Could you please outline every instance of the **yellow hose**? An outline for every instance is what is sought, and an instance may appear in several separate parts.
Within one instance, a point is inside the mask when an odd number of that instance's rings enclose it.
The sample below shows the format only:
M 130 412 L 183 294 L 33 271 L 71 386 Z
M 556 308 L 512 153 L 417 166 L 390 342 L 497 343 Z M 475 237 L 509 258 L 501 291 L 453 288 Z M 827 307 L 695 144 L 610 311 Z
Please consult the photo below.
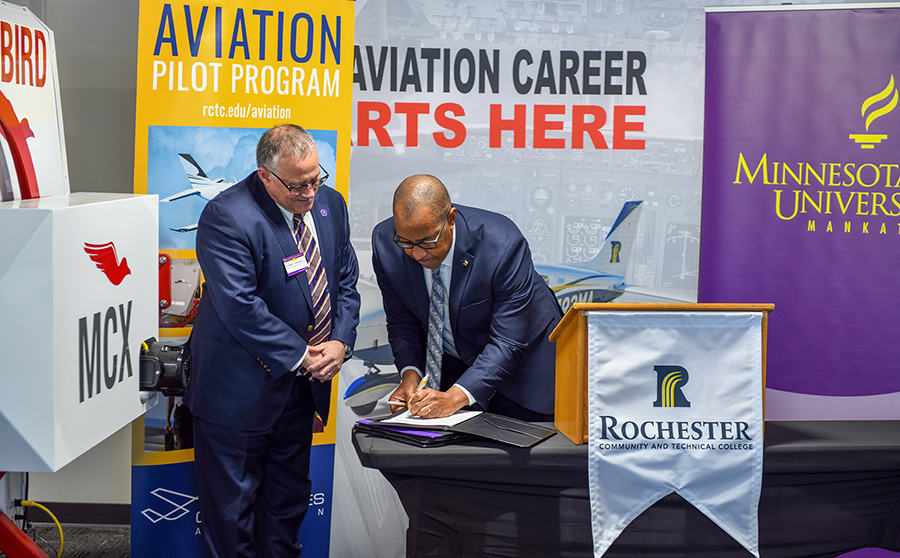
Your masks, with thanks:
M 61 526 L 59 522 L 52 512 L 47 508 L 41 504 L 33 501 L 27 500 L 22 500 L 21 503 L 22 506 L 39 508 L 49 515 L 52 519 L 56 525 L 59 531 L 60 543 L 57 555 L 57 558 L 61 557 L 63 546 L 63 532 Z

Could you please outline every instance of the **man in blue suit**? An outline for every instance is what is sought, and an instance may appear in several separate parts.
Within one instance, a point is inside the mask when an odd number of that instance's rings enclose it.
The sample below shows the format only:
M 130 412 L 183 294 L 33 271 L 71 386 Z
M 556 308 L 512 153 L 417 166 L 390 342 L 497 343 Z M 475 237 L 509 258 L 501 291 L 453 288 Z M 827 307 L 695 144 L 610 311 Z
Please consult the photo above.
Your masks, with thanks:
M 484 410 L 529 421 L 552 421 L 554 409 L 555 346 L 547 337 L 563 315 L 554 295 L 535 270 L 526 239 L 508 218 L 488 211 L 452 204 L 445 187 L 436 177 L 416 174 L 403 181 L 394 193 L 393 217 L 377 225 L 373 233 L 373 262 L 386 313 L 388 336 L 396 365 L 401 374 L 401 384 L 390 400 L 406 402 L 411 413 L 426 418 L 445 417 L 468 405 Z M 423 374 L 430 374 L 426 361 L 430 303 L 435 284 L 434 269 L 444 290 L 443 318 L 436 327 L 440 332 L 440 386 L 417 390 Z
M 210 557 L 300 557 L 298 535 L 310 498 L 309 465 L 315 413 L 327 422 L 332 379 L 349 356 L 359 319 L 358 264 L 350 243 L 347 207 L 341 195 L 324 184 L 328 172 L 320 167 L 315 142 L 307 131 L 296 125 L 282 125 L 265 132 L 257 147 L 257 171 L 209 201 L 199 220 L 195 249 L 206 280 L 191 340 L 193 372 L 184 400 L 194 414 L 195 464 L 203 534 Z

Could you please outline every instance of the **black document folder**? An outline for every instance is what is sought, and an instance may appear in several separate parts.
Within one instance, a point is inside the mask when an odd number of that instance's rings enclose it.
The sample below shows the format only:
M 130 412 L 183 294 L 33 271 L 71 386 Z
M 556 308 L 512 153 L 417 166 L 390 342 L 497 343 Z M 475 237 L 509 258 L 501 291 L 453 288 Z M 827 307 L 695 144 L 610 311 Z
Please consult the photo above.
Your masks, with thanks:
M 482 413 L 453 427 L 451 431 L 465 433 L 520 447 L 529 447 L 555 434 L 557 430 L 497 414 Z
M 367 421 L 369 420 L 358 421 L 355 427 L 360 430 L 384 437 L 425 447 L 471 440 L 474 436 L 520 447 L 529 447 L 555 434 L 557 430 L 500 415 L 488 413 L 480 413 L 475 416 L 452 426 L 443 426 L 432 429 L 424 427 L 403 426 L 383 423 L 379 420 Z
M 476 439 L 472 435 L 444 430 L 439 431 L 418 429 L 409 427 L 381 425 L 375 421 L 364 419 L 358 421 L 354 426 L 354 430 L 368 433 L 377 436 L 421 447 L 434 447 Z

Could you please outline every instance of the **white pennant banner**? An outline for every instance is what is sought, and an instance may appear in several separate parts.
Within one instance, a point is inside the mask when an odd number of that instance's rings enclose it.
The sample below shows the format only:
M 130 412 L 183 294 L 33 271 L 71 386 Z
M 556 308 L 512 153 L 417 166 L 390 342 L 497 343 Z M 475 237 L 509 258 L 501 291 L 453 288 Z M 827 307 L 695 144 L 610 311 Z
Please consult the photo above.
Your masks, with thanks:
M 600 558 L 632 520 L 668 493 L 677 492 L 758 558 L 758 506 L 761 488 L 763 446 L 762 387 L 762 313 L 745 312 L 608 312 L 588 313 L 589 345 L 588 381 L 589 441 L 589 480 L 595 556 Z

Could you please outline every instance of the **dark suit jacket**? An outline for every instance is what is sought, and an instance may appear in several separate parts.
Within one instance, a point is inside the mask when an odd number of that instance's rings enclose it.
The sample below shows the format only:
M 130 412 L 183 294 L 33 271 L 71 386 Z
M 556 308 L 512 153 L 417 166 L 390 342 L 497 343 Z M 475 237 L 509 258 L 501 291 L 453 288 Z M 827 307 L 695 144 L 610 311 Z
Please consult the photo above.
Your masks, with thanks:
M 205 278 L 205 283 L 192 336 L 193 372 L 184 400 L 195 416 L 209 422 L 242 430 L 262 430 L 271 427 L 284 408 L 296 375 L 291 370 L 304 354 L 314 322 L 309 284 L 304 273 L 288 277 L 282 259 L 298 253 L 298 248 L 284 217 L 255 172 L 244 180 L 224 191 L 208 203 L 199 220 L 196 246 L 198 259 Z M 315 223 L 321 257 L 326 269 L 333 315 L 331 339 L 354 345 L 359 318 L 358 264 L 349 240 L 348 212 L 343 197 L 331 188 L 324 186 L 319 189 L 311 213 Z M 312 390 L 317 410 L 323 421 L 327 419 L 330 400 L 330 384 L 312 380 Z
M 452 255 L 452 277 L 449 289 L 449 307 L 451 326 L 457 351 L 469 369 L 456 382 L 468 390 L 484 410 L 495 390 L 532 411 L 548 414 L 554 411 L 555 347 L 546 337 L 562 316 L 556 297 L 535 270 L 527 242 L 514 223 L 502 215 L 456 204 L 456 246 Z M 389 340 L 398 371 L 410 365 L 425 371 L 426 334 L 429 302 L 422 267 L 393 243 L 394 223 L 392 218 L 377 225 L 373 233 L 373 262 L 386 313 Z

